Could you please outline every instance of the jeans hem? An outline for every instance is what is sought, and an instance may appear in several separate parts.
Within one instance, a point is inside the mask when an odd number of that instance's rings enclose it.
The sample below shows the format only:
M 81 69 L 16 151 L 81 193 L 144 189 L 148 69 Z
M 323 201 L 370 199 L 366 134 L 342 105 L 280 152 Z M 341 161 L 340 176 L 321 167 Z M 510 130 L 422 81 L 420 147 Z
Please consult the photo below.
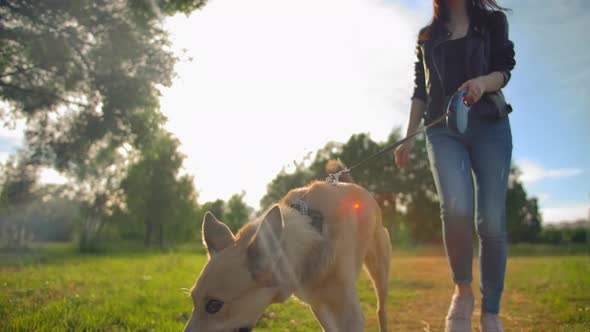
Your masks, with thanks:
M 484 313 L 495 314 L 493 315 L 498 315 L 500 310 L 499 309 L 495 310 L 487 310 L 483 305 L 481 309 L 482 314 Z
M 453 280 L 455 284 L 460 285 L 462 285 L 471 284 L 473 280 L 471 279 L 467 279 L 463 280 Z

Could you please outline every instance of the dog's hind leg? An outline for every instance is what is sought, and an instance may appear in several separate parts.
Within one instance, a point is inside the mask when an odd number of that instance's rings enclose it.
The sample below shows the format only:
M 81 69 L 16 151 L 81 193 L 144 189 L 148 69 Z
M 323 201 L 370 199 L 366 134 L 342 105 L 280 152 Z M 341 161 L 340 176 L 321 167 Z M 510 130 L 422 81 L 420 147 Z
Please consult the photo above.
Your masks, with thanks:
M 386 305 L 388 293 L 388 288 L 391 252 L 391 246 L 388 231 L 378 223 L 375 233 L 373 242 L 370 247 L 367 255 L 365 259 L 365 265 L 373 281 L 373 283 L 378 300 L 378 304 L 377 313 L 379 318 L 380 330 L 382 332 L 387 332 L 387 316 Z
M 353 283 L 347 286 L 345 283 L 338 283 L 331 285 L 332 289 L 325 293 L 331 297 L 322 296 L 322 302 L 310 304 L 314 314 L 325 332 L 360 332 L 364 331 L 364 319 L 356 289 L 356 285 Z

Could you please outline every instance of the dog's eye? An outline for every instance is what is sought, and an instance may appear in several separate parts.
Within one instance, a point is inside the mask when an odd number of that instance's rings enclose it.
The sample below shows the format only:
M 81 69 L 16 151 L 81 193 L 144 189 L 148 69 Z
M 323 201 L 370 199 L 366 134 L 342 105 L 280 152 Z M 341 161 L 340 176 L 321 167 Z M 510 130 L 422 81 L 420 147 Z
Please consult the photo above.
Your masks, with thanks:
M 222 301 L 214 299 L 210 299 L 206 304 L 206 311 L 210 314 L 214 314 L 218 312 L 222 308 L 224 304 Z

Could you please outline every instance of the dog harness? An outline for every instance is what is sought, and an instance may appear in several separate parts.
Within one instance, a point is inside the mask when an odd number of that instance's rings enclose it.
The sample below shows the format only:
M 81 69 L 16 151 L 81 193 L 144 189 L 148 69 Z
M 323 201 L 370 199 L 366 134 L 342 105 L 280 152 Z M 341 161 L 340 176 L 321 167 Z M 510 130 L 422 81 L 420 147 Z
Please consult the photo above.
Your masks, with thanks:
M 301 214 L 310 218 L 311 220 L 311 225 L 321 234 L 323 230 L 323 223 L 324 219 L 323 215 L 320 211 L 316 210 L 310 209 L 307 203 L 301 199 L 296 203 L 290 204 L 289 206 L 297 211 Z

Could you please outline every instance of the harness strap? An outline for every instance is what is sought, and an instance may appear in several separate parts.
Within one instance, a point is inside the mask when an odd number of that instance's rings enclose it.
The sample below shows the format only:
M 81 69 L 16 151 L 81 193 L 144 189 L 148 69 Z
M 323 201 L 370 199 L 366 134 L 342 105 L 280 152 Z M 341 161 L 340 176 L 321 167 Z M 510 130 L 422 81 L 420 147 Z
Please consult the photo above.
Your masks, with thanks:
M 294 209 L 298 211 L 302 215 L 310 217 L 311 221 L 311 225 L 321 234 L 323 230 L 323 223 L 324 219 L 323 215 L 320 211 L 316 210 L 310 209 L 305 201 L 299 199 L 299 203 L 290 204 L 289 206 Z

